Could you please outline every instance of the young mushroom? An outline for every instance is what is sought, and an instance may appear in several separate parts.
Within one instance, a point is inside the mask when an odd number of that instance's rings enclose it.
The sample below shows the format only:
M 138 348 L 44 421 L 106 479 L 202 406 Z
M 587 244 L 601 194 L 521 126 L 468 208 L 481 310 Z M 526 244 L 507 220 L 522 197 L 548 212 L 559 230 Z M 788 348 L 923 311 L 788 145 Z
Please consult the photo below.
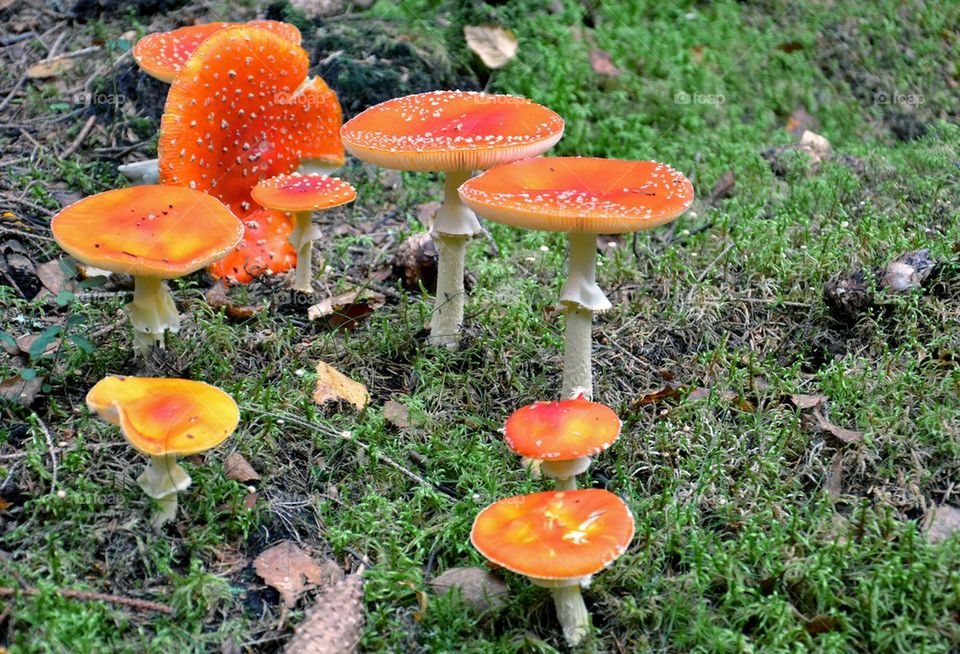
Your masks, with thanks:
M 535 230 L 567 232 L 569 236 L 569 273 L 559 295 L 566 314 L 563 386 L 563 397 L 583 394 L 590 399 L 593 394 L 591 362 L 593 313 L 607 310 L 612 306 L 596 282 L 596 235 L 652 229 L 669 222 L 687 210 L 693 200 L 693 186 L 683 175 L 667 165 L 651 161 L 633 161 L 572 157 L 541 157 L 498 166 L 464 183 L 460 188 L 460 196 L 465 204 L 485 218 L 508 225 Z
M 506 422 L 504 433 L 507 445 L 515 452 L 529 459 L 540 461 L 543 474 L 556 480 L 556 490 L 576 490 L 576 476 L 588 469 L 592 456 L 610 447 L 619 438 L 621 423 L 615 412 L 605 405 L 589 401 L 581 396 L 561 401 L 538 402 L 521 408 L 512 414 Z
M 206 383 L 181 379 L 108 376 L 97 383 L 87 394 L 86 401 L 88 407 L 106 421 L 119 427 L 133 447 L 149 458 L 149 463 L 137 481 L 143 491 L 159 503 L 159 510 L 151 522 L 157 528 L 175 518 L 177 510 L 177 492 L 185 490 L 191 483 L 190 475 L 176 462 L 176 457 L 196 454 L 214 448 L 232 434 L 239 421 L 239 410 L 233 399 L 223 391 Z
M 68 253 L 82 263 L 112 272 L 131 274 L 134 278 L 134 299 L 126 308 L 134 329 L 134 345 L 138 352 L 145 353 L 153 344 L 163 348 L 165 331 L 178 332 L 180 324 L 179 314 L 164 280 L 185 276 L 225 256 L 243 238 L 244 226 L 223 204 L 213 197 L 188 188 L 158 185 L 147 185 L 109 191 L 85 198 L 64 208 L 52 219 L 51 229 L 58 244 Z
M 296 221 L 289 241 L 297 251 L 297 262 L 293 289 L 312 294 L 312 242 L 321 236 L 320 230 L 310 221 L 313 212 L 331 208 L 352 202 L 356 197 L 356 191 L 352 185 L 339 179 L 315 173 L 305 174 L 293 173 L 289 175 L 280 175 L 260 182 L 252 190 L 252 199 L 267 209 L 293 213 Z
M 475 548 L 492 563 L 529 578 L 533 584 L 551 589 L 560 625 L 567 643 L 572 647 L 580 643 L 589 631 L 589 616 L 579 589 L 589 586 L 592 575 L 607 567 L 626 551 L 634 532 L 634 520 L 626 504 L 616 495 L 601 489 L 551 491 L 503 499 L 484 509 L 475 519 L 470 538 Z
M 431 322 L 431 343 L 454 348 L 459 339 L 464 307 L 464 264 L 467 240 L 482 229 L 474 213 L 461 202 L 456 190 L 476 170 L 542 154 L 562 137 L 564 124 L 559 115 L 525 98 L 460 91 L 435 91 L 393 99 L 368 109 L 344 124 L 341 133 L 346 150 L 361 160 L 391 169 L 440 172 L 445 175 L 444 201 L 437 213 L 432 235 L 439 257 L 435 304 Z

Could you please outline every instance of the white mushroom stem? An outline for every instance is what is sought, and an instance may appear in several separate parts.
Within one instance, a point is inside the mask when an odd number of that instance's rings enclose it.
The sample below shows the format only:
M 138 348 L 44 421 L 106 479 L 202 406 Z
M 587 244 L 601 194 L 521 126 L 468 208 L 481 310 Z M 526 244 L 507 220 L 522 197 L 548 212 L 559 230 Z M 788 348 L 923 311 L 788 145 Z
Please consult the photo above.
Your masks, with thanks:
M 137 184 L 157 184 L 159 181 L 158 159 L 151 159 L 118 166 L 118 171 Z
M 141 354 L 148 352 L 151 346 L 155 345 L 164 348 L 164 331 L 178 332 L 180 327 L 180 318 L 175 304 L 168 288 L 163 279 L 146 276 L 134 276 L 134 300 L 125 307 L 134 329 L 134 346 L 136 351 Z
M 596 235 L 589 233 L 571 233 L 569 235 L 569 266 L 568 277 L 561 291 L 560 301 L 565 305 L 566 319 L 563 376 L 563 397 L 568 398 L 580 393 L 592 400 L 593 392 L 591 358 L 592 346 L 592 320 L 594 312 L 607 310 L 612 306 L 596 282 Z
M 295 274 L 294 289 L 308 294 L 313 292 L 312 242 L 321 236 L 320 229 L 311 222 L 312 212 L 298 212 L 294 214 L 295 218 L 294 227 L 289 238 L 290 242 L 297 251 L 297 262 Z
M 558 619 L 566 641 L 570 647 L 578 646 L 590 631 L 590 617 L 581 594 L 581 585 L 585 586 L 589 584 L 589 577 L 583 579 L 557 580 L 530 579 L 536 585 L 549 588 L 553 597 Z
M 303 159 L 297 171 L 302 174 L 315 174 L 330 175 L 343 166 L 340 164 L 334 163 L 326 159 Z
M 137 479 L 138 484 L 147 495 L 158 501 L 159 507 L 152 521 L 153 526 L 159 527 L 175 518 L 177 510 L 177 500 L 176 493 L 189 487 L 191 479 L 184 469 L 177 463 L 175 455 L 161 455 L 159 456 L 150 456 L 150 460 L 145 470 Z
M 554 479 L 556 490 L 560 491 L 577 490 L 576 476 L 584 472 L 589 468 L 591 461 L 590 457 L 580 457 L 580 458 L 568 460 L 545 460 L 541 462 L 541 470 L 543 474 Z
M 469 171 L 445 173 L 444 205 L 437 212 L 433 229 L 432 238 L 438 253 L 438 274 L 434 310 L 432 315 L 430 342 L 436 345 L 443 345 L 449 348 L 455 348 L 459 339 L 464 310 L 465 293 L 463 283 L 467 242 L 472 235 L 481 231 L 481 226 L 474 212 L 461 202 L 457 189 L 471 176 Z

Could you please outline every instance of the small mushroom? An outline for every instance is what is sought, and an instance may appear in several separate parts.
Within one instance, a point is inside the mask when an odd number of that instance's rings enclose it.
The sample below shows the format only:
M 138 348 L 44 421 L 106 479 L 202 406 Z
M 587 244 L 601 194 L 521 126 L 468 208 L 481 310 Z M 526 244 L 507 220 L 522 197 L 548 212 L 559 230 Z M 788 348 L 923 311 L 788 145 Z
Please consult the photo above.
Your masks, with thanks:
M 541 472 L 556 480 L 556 490 L 576 490 L 576 476 L 588 469 L 592 456 L 610 447 L 619 438 L 621 423 L 615 412 L 605 405 L 589 401 L 582 396 L 572 399 L 536 403 L 523 407 L 512 414 L 506 422 L 504 434 L 507 445 L 515 452 L 529 459 L 541 461 Z
M 634 532 L 634 520 L 626 504 L 614 494 L 600 489 L 552 491 L 503 499 L 484 509 L 476 518 L 471 531 L 471 543 L 488 560 L 508 570 L 528 577 L 535 585 L 550 588 L 565 639 L 571 647 L 580 643 L 589 631 L 589 617 L 580 589 L 589 585 L 592 575 L 607 567 L 626 551 Z
M 177 492 L 185 490 L 191 483 L 190 475 L 176 462 L 176 457 L 200 453 L 217 446 L 233 433 L 239 421 L 239 410 L 233 399 L 223 391 L 206 383 L 181 379 L 108 376 L 97 383 L 87 394 L 86 401 L 88 407 L 106 421 L 119 427 L 133 447 L 150 458 L 145 470 L 138 478 L 138 484 L 148 496 L 158 501 L 159 509 L 152 522 L 156 528 L 175 518 L 177 510 Z
M 130 274 L 135 280 L 134 299 L 126 308 L 134 329 L 134 345 L 138 352 L 145 353 L 153 344 L 163 348 L 165 331 L 178 332 L 180 324 L 179 314 L 164 280 L 185 276 L 225 256 L 243 238 L 244 226 L 222 203 L 213 197 L 184 187 L 147 185 L 109 191 L 85 198 L 63 209 L 52 219 L 51 228 L 57 243 L 68 253 L 82 263 L 112 272 Z
M 321 236 L 319 229 L 311 221 L 312 212 L 331 208 L 352 202 L 356 197 L 356 191 L 352 185 L 339 179 L 315 173 L 305 174 L 293 173 L 289 175 L 281 175 L 262 181 L 255 186 L 252 192 L 252 198 L 264 208 L 293 213 L 296 221 L 289 241 L 297 251 L 297 263 L 293 289 L 312 294 L 312 242 Z
M 539 157 L 495 167 L 464 183 L 458 191 L 464 203 L 485 218 L 511 226 L 543 231 L 567 232 L 569 236 L 569 271 L 559 299 L 565 305 L 566 323 L 563 386 L 563 397 L 572 397 L 583 393 L 589 399 L 593 394 L 591 362 L 593 313 L 608 310 L 612 305 L 596 282 L 596 235 L 624 233 L 650 229 L 670 222 L 689 208 L 694 198 L 692 184 L 680 173 L 669 166 L 652 161 L 634 161 L 573 157 Z
M 467 239 L 483 230 L 474 213 L 461 202 L 456 190 L 476 170 L 541 154 L 558 142 L 563 133 L 564 123 L 561 117 L 549 109 L 520 97 L 456 91 L 435 91 L 396 98 L 367 109 L 343 125 L 341 133 L 345 148 L 357 158 L 389 169 L 442 172 L 445 176 L 444 203 L 437 212 L 433 230 L 433 238 L 439 255 L 437 287 L 431 325 L 431 343 L 453 348 L 458 343 L 464 308 L 464 265 Z

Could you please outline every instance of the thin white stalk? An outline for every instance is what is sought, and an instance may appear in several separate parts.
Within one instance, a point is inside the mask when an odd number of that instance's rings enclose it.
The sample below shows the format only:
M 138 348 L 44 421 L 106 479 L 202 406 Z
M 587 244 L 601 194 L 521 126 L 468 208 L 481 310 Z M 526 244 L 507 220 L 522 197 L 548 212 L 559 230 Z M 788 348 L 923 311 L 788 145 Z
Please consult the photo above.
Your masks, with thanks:
M 137 479 L 138 484 L 145 493 L 158 502 L 158 509 L 150 523 L 157 529 L 175 518 L 178 504 L 176 493 L 189 487 L 191 479 L 184 469 L 178 464 L 174 455 L 163 455 L 159 456 L 150 456 L 150 460 L 145 470 Z
M 541 464 L 541 470 L 543 474 L 555 480 L 555 487 L 557 491 L 577 490 L 577 483 L 576 479 L 578 475 L 584 472 L 589 468 L 591 461 L 591 457 L 579 457 L 581 458 L 566 460 L 544 460 Z
M 570 647 L 578 646 L 589 632 L 590 624 L 589 614 L 583 600 L 579 584 L 551 588 L 551 593 L 555 604 L 558 620 L 562 628 L 565 639 Z
M 158 159 L 151 159 L 118 166 L 118 171 L 139 185 L 142 184 L 157 184 L 159 181 Z
M 297 251 L 297 262 L 293 289 L 306 293 L 313 293 L 312 243 L 321 236 L 319 228 L 311 222 L 312 212 L 298 212 L 294 214 L 295 218 L 294 228 L 289 238 L 291 243 Z
M 180 318 L 175 304 L 168 288 L 163 279 L 137 275 L 134 279 L 134 300 L 125 307 L 134 329 L 134 348 L 140 354 L 146 354 L 153 345 L 164 348 L 164 333 L 168 331 L 176 333 L 180 327 Z
M 592 347 L 592 322 L 593 312 L 609 309 L 611 305 L 596 282 L 596 234 L 571 233 L 569 235 L 569 266 L 568 277 L 561 291 L 561 301 L 565 306 L 565 345 L 564 352 L 563 397 L 567 398 L 582 394 L 590 400 L 593 396 L 591 357 Z

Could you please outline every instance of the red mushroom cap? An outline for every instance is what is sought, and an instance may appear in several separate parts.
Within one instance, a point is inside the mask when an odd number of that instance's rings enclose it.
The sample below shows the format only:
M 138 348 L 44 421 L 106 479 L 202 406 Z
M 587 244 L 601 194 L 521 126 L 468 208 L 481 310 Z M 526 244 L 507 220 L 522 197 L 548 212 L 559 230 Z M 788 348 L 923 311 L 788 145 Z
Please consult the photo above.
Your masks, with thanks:
M 293 173 L 288 175 L 281 175 L 259 182 L 252 191 L 253 200 L 267 208 L 281 211 L 292 212 L 318 211 L 342 205 L 353 201 L 356 197 L 356 191 L 352 185 L 337 178 L 314 173 L 308 174 Z
M 368 109 L 346 123 L 341 132 L 344 144 L 352 155 L 381 167 L 412 171 L 454 172 L 485 169 L 498 164 L 541 154 L 554 145 L 563 135 L 564 121 L 554 112 L 523 97 L 457 91 L 435 91 L 392 99 Z
M 167 32 L 152 33 L 139 40 L 134 47 L 132 52 L 135 59 L 142 70 L 153 77 L 167 83 L 172 82 L 177 73 L 202 42 L 215 32 L 228 27 L 243 25 L 245 23 L 213 22 L 199 25 L 188 26 Z M 292 43 L 299 45 L 301 41 L 301 34 L 295 26 L 287 23 L 269 20 L 256 20 L 245 24 L 249 26 L 267 30 L 278 34 Z
M 627 506 L 619 497 L 601 488 L 569 491 L 551 491 L 503 499 L 484 509 L 476 518 L 471 531 L 471 542 L 482 555 L 492 562 L 514 572 L 537 579 L 576 579 L 591 575 L 605 568 L 626 551 L 634 532 L 634 520 Z
M 669 222 L 684 212 L 694 202 L 693 186 L 683 175 L 669 166 L 652 161 L 634 161 L 573 157 L 541 157 L 498 166 L 467 181 L 459 189 L 462 201 L 482 217 L 508 225 L 536 230 L 582 233 L 622 233 L 649 229 Z
M 286 213 L 265 209 L 259 209 L 243 218 L 245 230 L 244 239 L 235 249 L 209 267 L 209 272 L 215 277 L 242 284 L 249 283 L 256 276 L 263 274 L 276 274 L 289 270 L 296 265 L 296 250 L 289 241 L 292 230 L 292 224 Z
M 581 397 L 559 401 L 537 402 L 519 409 L 507 419 L 505 429 L 505 441 L 513 451 L 528 458 L 540 460 L 568 460 L 594 455 L 606 449 L 617 440 L 622 425 L 615 412 L 603 404 L 592 402 Z

